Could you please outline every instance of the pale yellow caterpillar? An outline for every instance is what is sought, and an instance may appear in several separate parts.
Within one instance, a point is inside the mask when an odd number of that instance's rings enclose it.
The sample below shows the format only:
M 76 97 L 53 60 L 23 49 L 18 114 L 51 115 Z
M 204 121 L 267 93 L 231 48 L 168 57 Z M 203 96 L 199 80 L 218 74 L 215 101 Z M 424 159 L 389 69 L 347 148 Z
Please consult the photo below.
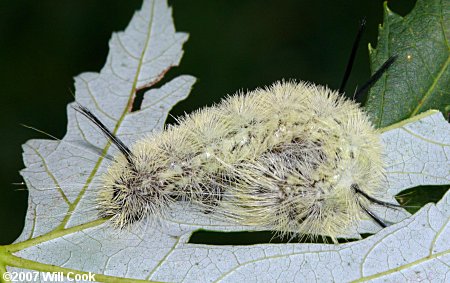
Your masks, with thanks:
M 387 225 L 370 210 L 371 205 L 398 206 L 377 199 L 384 193 L 382 151 L 379 134 L 372 126 L 367 116 L 356 102 L 342 97 L 341 93 L 309 83 L 281 81 L 269 87 L 231 96 L 215 106 L 201 109 L 180 119 L 178 125 L 168 126 L 165 130 L 138 141 L 129 148 L 116 137 L 85 107 L 79 106 L 75 109 L 90 119 L 108 136 L 121 152 L 104 175 L 97 201 L 100 217 L 110 217 L 111 226 L 122 229 L 151 217 L 156 218 L 164 216 L 170 209 L 171 204 L 181 200 L 190 202 L 225 219 L 239 224 L 272 229 L 283 235 L 290 232 L 312 236 L 329 236 L 333 241 L 361 219 L 369 216 L 381 226 Z M 392 57 L 371 79 L 372 84 L 393 61 Z
M 224 220 L 253 227 L 271 229 L 282 235 L 289 233 L 305 235 L 309 237 L 328 236 L 336 243 L 338 236 L 345 234 L 362 219 L 369 217 L 384 228 L 385 222 L 372 212 L 371 206 L 378 205 L 394 208 L 398 206 L 378 199 L 386 194 L 380 135 L 371 124 L 368 117 L 356 102 L 342 96 L 364 25 L 363 21 L 357 35 L 340 91 L 332 91 L 326 87 L 304 82 L 278 82 L 269 87 L 231 96 L 214 106 L 202 109 L 178 119 L 178 125 L 170 125 L 163 131 L 149 135 L 129 147 L 108 130 L 100 120 L 88 109 L 78 104 L 75 109 L 96 124 L 120 151 L 104 175 L 96 201 L 99 217 L 109 217 L 112 226 L 119 229 L 127 228 L 148 219 L 158 219 L 167 215 L 173 203 L 180 201 L 188 201 L 206 213 L 212 213 Z M 375 74 L 355 94 L 356 98 L 379 79 L 395 60 L 395 56 L 387 60 Z

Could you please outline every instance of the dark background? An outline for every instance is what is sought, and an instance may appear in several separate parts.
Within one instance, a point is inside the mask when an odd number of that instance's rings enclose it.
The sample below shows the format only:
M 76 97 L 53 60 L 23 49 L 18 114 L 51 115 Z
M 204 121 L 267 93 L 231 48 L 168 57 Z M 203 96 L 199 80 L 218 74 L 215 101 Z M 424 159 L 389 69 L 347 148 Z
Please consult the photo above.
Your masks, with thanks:
M 221 1 L 201 0 L 194 1 L 172 0 L 173 13 L 177 30 L 190 33 L 190 38 L 184 48 L 185 54 L 180 67 L 171 70 L 168 74 L 168 79 L 180 74 L 190 74 L 196 76 L 198 80 L 189 98 L 176 106 L 171 113 L 176 116 L 202 106 L 218 102 L 223 95 L 234 93 L 237 89 L 251 89 L 269 84 L 283 78 L 295 78 L 328 85 L 332 88 L 338 88 L 359 22 L 365 16 L 367 20 L 367 27 L 347 90 L 352 93 L 357 84 L 361 85 L 370 75 L 367 47 L 367 42 L 376 43 L 378 25 L 382 23 L 382 1 L 370 0 L 339 0 L 329 1 L 291 0 L 226 0 Z M 23 168 L 21 144 L 30 138 L 47 138 L 32 130 L 22 127 L 20 123 L 33 126 L 60 138 L 64 136 L 66 125 L 66 104 L 72 101 L 73 77 L 82 72 L 100 70 L 104 63 L 108 52 L 108 41 L 112 32 L 123 30 L 131 18 L 133 12 L 141 6 L 141 0 L 120 1 L 116 0 L 68 0 L 50 1 L 2 0 L 0 4 L 0 90 L 1 94 L 0 127 L 1 138 L 0 205 L 0 244 L 10 243 L 19 235 L 22 229 L 27 205 L 27 191 L 11 183 L 23 181 L 17 171 Z M 388 1 L 390 9 L 404 16 L 414 7 L 415 0 Z

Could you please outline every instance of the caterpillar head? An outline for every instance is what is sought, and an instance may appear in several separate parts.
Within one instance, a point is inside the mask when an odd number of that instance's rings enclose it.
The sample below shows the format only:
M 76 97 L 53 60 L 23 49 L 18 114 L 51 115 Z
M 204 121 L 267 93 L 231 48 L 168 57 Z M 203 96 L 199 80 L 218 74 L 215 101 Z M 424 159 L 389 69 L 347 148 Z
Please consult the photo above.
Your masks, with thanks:
M 97 197 L 98 208 L 100 217 L 110 217 L 111 225 L 117 228 L 124 228 L 130 225 L 141 221 L 148 215 L 157 215 L 161 214 L 163 204 L 168 204 L 167 197 L 160 188 L 156 188 L 157 184 L 152 181 L 152 174 L 134 166 L 134 163 L 129 163 L 120 155 L 104 176 L 103 187 Z
M 140 156 L 135 154 L 116 136 L 89 110 L 81 105 L 76 105 L 75 110 L 85 116 L 98 127 L 101 131 L 117 148 L 123 154 L 116 157 L 114 162 L 109 168 L 103 179 L 103 188 L 98 195 L 97 200 L 99 215 L 101 218 L 110 217 L 112 225 L 117 228 L 125 228 L 140 221 L 149 215 L 161 216 L 164 211 L 164 207 L 169 205 L 172 200 L 170 194 L 166 194 L 164 189 L 160 188 L 166 184 L 160 184 L 152 178 L 155 174 L 148 168 L 146 160 L 142 160 Z
M 122 229 L 139 222 L 148 216 L 161 217 L 167 207 L 173 200 L 170 194 L 165 190 L 166 186 L 155 179 L 155 172 L 149 171 L 146 166 L 136 166 L 136 164 L 143 164 L 143 161 L 133 156 L 131 164 L 122 156 L 118 156 L 115 162 L 108 170 L 103 179 L 103 188 L 99 193 L 97 199 L 99 213 L 100 217 L 109 217 L 113 227 Z

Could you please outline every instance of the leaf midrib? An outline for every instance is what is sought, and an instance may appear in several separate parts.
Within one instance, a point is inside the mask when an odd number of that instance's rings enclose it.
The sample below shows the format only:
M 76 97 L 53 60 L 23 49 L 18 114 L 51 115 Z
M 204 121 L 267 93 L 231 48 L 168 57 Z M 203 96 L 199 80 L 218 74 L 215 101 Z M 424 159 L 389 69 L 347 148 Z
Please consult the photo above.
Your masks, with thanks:
M 131 107 L 133 102 L 133 98 L 136 91 L 138 80 L 144 57 L 149 45 L 154 16 L 154 9 L 155 1 L 152 1 L 150 14 L 146 38 L 144 47 L 143 47 L 135 75 L 133 81 L 132 87 L 130 91 L 129 96 L 127 103 L 112 132 L 116 135 L 126 115 Z M 73 213 L 92 181 L 99 169 L 101 164 L 103 161 L 105 156 L 111 145 L 109 140 L 102 152 L 102 154 L 99 158 L 87 180 L 80 193 L 76 199 L 70 207 L 67 213 L 60 226 L 65 227 L 67 223 L 70 219 Z
M 425 102 L 428 98 L 429 99 L 440 79 L 444 73 L 450 63 L 450 54 L 447 58 L 446 62 L 444 63 L 440 69 L 440 70 L 425 94 L 419 102 L 417 106 L 411 113 L 409 117 L 415 116 L 420 110 L 422 106 Z

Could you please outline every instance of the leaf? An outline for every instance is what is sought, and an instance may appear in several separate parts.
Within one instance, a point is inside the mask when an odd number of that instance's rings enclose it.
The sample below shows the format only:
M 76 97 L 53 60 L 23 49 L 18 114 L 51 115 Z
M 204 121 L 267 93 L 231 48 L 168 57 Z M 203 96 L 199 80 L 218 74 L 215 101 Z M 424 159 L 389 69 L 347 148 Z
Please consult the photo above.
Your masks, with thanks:
M 45 271 L 60 271 L 95 272 L 98 280 L 107 281 L 113 279 L 102 275 L 176 282 L 181 281 L 270 281 L 274 280 L 289 281 L 341 281 L 379 279 L 391 281 L 408 280 L 414 281 L 429 278 L 443 280 L 449 271 L 448 265 L 444 264 L 448 259 L 450 251 L 450 190 L 437 205 L 430 204 L 424 207 L 415 215 L 399 223 L 395 224 L 364 240 L 338 245 L 316 244 L 266 244 L 247 246 L 212 246 L 187 243 L 192 232 L 200 228 L 215 230 L 239 230 L 243 228 L 224 224 L 190 212 L 180 206 L 174 213 L 173 220 L 166 220 L 162 226 L 149 226 L 140 231 L 120 233 L 98 220 L 70 228 L 60 228 L 38 237 L 16 242 L 0 251 L 0 260 L 12 271 L 20 271 L 24 268 Z M 437 111 L 430 111 L 408 121 L 393 126 L 383 134 L 383 141 L 387 143 L 388 167 L 388 179 L 390 193 L 394 194 L 406 187 L 422 184 L 450 184 L 450 162 L 448 158 L 450 149 L 450 126 Z
M 408 218 L 381 231 L 375 235 L 360 241 L 339 245 L 313 244 L 265 244 L 249 246 L 212 246 L 187 243 L 192 232 L 201 228 L 210 230 L 225 231 L 250 229 L 217 220 L 195 212 L 187 204 L 179 203 L 169 219 L 161 220 L 161 225 L 149 225 L 135 231 L 118 231 L 108 226 L 104 219 L 97 219 L 94 198 L 103 173 L 108 164 L 108 155 L 115 154 L 103 136 L 86 119 L 82 119 L 69 106 L 68 111 L 69 121 L 68 132 L 62 141 L 33 140 L 24 144 L 24 159 L 27 167 L 21 172 L 30 191 L 29 207 L 24 231 L 14 244 L 0 247 L 0 270 L 54 272 L 82 274 L 93 271 L 98 282 L 131 282 L 135 279 L 170 281 L 266 281 L 276 279 L 281 281 L 332 280 L 339 281 L 381 279 L 396 281 L 403 279 L 418 280 L 431 278 L 444 279 L 449 267 L 442 263 L 448 261 L 449 247 L 450 192 L 436 205 L 429 204 L 411 217 L 403 211 L 393 212 L 379 211 L 392 221 Z M 174 32 L 170 9 L 163 0 L 145 0 L 141 11 L 136 14 L 125 32 L 113 35 L 107 62 L 100 74 L 83 74 L 76 79 L 76 100 L 91 109 L 127 143 L 132 143 L 154 129 L 160 129 L 170 107 L 187 95 L 195 79 L 187 75 L 178 77 L 159 88 L 152 88 L 145 93 L 141 109 L 130 113 L 130 108 L 137 89 L 151 86 L 173 65 L 177 65 L 182 54 L 181 46 L 188 36 Z M 450 127 L 439 113 L 431 111 L 386 129 L 383 135 L 387 156 L 389 193 L 393 194 L 405 188 L 422 184 L 450 184 Z M 362 223 L 359 231 L 375 231 L 374 227 L 367 223 Z
M 161 130 L 171 107 L 180 100 L 186 98 L 195 80 L 192 76 L 179 76 L 158 89 L 151 89 L 145 92 L 140 111 L 129 112 L 137 91 L 151 86 L 158 82 L 171 67 L 178 65 L 183 53 L 182 45 L 187 39 L 187 35 L 175 32 L 170 10 L 164 1 L 145 1 L 142 10 L 136 13 L 125 31 L 113 34 L 109 44 L 110 50 L 106 63 L 100 73 L 84 73 L 75 78 L 76 94 L 76 101 L 92 110 L 108 128 L 113 130 L 126 144 L 131 144 L 154 130 Z M 76 212 L 92 209 L 94 205 L 95 185 L 99 183 L 98 178 L 109 162 L 103 158 L 103 153 L 108 152 L 110 156 L 115 154 L 109 143 L 93 124 L 80 115 L 76 115 L 74 109 L 68 106 L 68 131 L 62 142 L 39 140 L 31 140 L 24 145 L 24 160 L 27 168 L 21 172 L 30 190 L 30 201 L 27 218 L 33 225 L 27 226 L 19 239 L 23 240 L 32 237 L 36 237 L 62 227 L 71 227 L 97 218 L 94 214 L 85 219 L 85 214 Z M 48 215 L 55 216 L 48 219 Z
M 430 109 L 437 109 L 443 112 L 447 118 L 450 108 L 450 71 L 449 67 L 450 59 L 450 2 L 441 0 L 418 0 L 414 9 L 404 18 L 390 11 L 385 1 L 384 8 L 384 23 L 379 29 L 379 36 L 376 50 L 369 46 L 372 73 L 376 71 L 390 56 L 397 55 L 398 59 L 382 78 L 372 87 L 365 105 L 366 109 L 372 117 L 375 125 L 379 127 L 385 127 Z

